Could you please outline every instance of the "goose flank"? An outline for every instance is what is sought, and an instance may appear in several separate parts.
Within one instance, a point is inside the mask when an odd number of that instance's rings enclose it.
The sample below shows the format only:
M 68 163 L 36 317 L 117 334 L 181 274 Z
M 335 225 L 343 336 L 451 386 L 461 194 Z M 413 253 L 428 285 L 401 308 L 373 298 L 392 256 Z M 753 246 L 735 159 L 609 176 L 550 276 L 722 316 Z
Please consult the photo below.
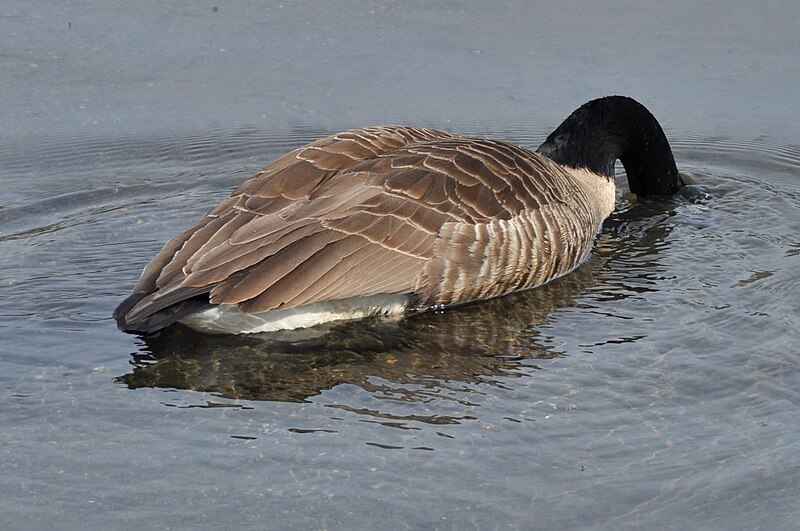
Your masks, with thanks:
M 113 311 L 120 330 L 148 334 L 178 322 L 208 333 L 247 333 L 306 327 L 328 321 L 413 312 L 476 301 L 540 286 L 577 268 L 588 255 L 602 224 L 615 208 L 614 164 L 619 159 L 625 169 L 631 191 L 641 197 L 673 195 L 683 186 L 667 139 L 651 112 L 630 97 L 612 96 L 587 102 L 568 117 L 535 152 L 501 141 L 469 137 L 437 130 L 398 126 L 367 127 L 335 134 L 292 151 L 265 167 L 193 226 L 169 241 L 145 268 L 132 293 Z

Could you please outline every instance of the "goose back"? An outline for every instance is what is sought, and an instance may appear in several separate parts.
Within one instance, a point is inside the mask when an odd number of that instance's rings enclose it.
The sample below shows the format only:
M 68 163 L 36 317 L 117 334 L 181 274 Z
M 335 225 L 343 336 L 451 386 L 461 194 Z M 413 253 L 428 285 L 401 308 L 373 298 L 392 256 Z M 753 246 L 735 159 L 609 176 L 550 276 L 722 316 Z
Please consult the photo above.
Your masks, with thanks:
M 586 170 L 563 167 L 544 156 L 506 142 L 468 137 L 431 129 L 385 126 L 350 130 L 317 141 L 281 157 L 239 187 L 233 194 L 189 229 L 168 242 L 143 272 L 131 295 L 114 314 L 123 330 L 149 331 L 216 304 L 253 314 L 298 308 L 319 303 L 389 295 L 403 296 L 401 310 L 423 310 L 433 306 L 457 304 L 539 286 L 574 269 L 584 259 L 603 220 L 614 208 L 614 181 Z

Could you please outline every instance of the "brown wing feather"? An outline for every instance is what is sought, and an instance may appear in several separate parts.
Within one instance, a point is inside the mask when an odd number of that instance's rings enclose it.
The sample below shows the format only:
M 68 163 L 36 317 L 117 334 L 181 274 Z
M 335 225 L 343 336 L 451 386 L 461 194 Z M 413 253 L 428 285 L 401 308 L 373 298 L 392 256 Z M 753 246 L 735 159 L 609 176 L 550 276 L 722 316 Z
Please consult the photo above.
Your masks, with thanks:
M 327 300 L 386 293 L 415 295 L 418 305 L 447 304 L 508 292 L 534 282 L 545 274 L 520 264 L 536 263 L 535 247 L 518 241 L 559 224 L 550 214 L 536 212 L 550 204 L 564 204 L 566 195 L 575 191 L 566 185 L 560 192 L 538 182 L 564 170 L 541 156 L 505 143 L 464 137 L 440 131 L 389 126 L 348 131 L 313 142 L 278 159 L 246 182 L 197 224 L 169 242 L 145 270 L 134 292 L 143 295 L 124 318 L 130 323 L 197 294 L 208 293 L 212 304 L 238 304 L 243 311 L 258 312 Z M 550 273 L 559 266 L 549 261 L 540 265 Z

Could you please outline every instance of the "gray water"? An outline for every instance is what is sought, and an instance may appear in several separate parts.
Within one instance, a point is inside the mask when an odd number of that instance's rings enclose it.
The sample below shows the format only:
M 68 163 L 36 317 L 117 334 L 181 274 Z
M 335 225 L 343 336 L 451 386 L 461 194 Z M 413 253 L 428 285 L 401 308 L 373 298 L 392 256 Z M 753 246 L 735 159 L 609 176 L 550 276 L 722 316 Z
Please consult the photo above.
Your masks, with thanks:
M 800 12 L 792 2 L 750 3 L 552 3 L 493 4 L 360 2 L 346 3 L 59 3 L 0 2 L 0 528 L 447 528 L 790 528 L 800 521 L 800 42 Z M 591 259 L 576 272 L 536 291 L 400 321 L 374 320 L 333 326 L 322 336 L 208 337 L 178 326 L 152 339 L 118 333 L 109 315 L 162 244 L 207 211 L 267 162 L 294 147 L 343 128 L 386 122 L 415 124 L 501 138 L 533 148 L 580 103 L 611 92 L 632 95 L 646 104 L 663 123 L 681 170 L 695 185 L 673 201 L 643 202 L 628 194 L 620 174 L 617 210 L 606 223 Z

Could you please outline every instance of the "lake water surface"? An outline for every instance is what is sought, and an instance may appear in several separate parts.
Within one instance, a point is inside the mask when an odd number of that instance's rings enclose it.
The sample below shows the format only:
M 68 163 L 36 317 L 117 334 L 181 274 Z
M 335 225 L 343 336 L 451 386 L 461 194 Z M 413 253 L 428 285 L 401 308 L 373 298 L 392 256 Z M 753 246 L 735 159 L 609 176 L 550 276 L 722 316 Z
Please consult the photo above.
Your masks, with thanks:
M 1 6 L 0 187 L 0 528 L 275 528 L 370 529 L 617 528 L 791 528 L 800 520 L 800 95 L 800 15 L 792 2 L 767 5 L 665 3 L 654 9 L 623 3 L 479 5 L 375 2 L 340 3 L 150 4 L 7 2 Z M 505 139 L 534 149 L 568 113 L 587 100 L 610 93 L 627 93 L 648 105 L 664 126 L 680 169 L 694 185 L 670 201 L 637 201 L 620 173 L 617 210 L 606 223 L 591 259 L 576 272 L 535 291 L 399 321 L 372 320 L 331 326 L 323 335 L 206 336 L 178 326 L 152 338 L 118 333 L 110 314 L 163 243 L 211 208 L 247 177 L 284 152 L 342 128 L 386 122 L 416 124 Z

